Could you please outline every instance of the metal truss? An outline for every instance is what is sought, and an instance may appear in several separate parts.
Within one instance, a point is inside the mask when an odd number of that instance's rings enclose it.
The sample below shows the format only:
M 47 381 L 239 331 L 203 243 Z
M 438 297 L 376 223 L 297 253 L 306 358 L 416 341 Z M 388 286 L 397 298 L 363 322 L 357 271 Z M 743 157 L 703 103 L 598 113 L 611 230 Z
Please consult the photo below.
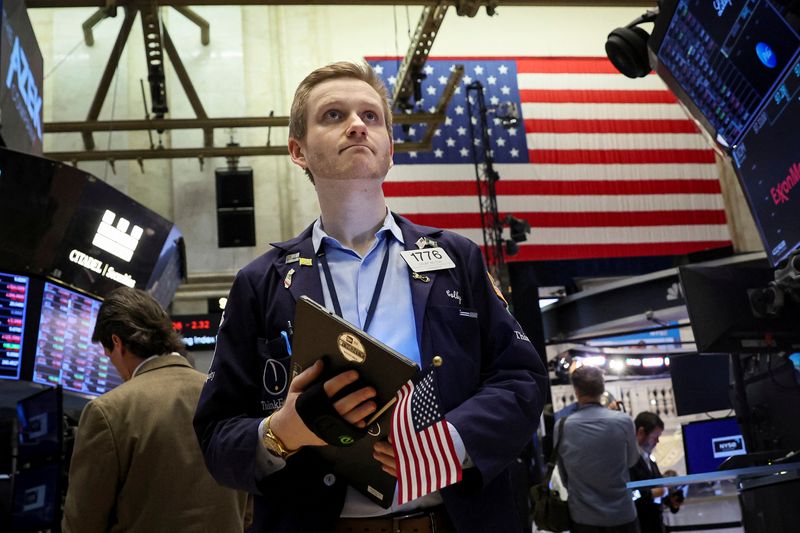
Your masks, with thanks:
M 213 146 L 213 130 L 217 128 L 284 127 L 288 125 L 288 117 L 243 117 L 209 118 L 168 32 L 159 19 L 158 7 L 172 7 L 200 27 L 202 45 L 210 43 L 209 23 L 188 6 L 252 5 L 366 5 L 373 6 L 420 5 L 424 8 L 408 51 L 399 70 L 393 102 L 394 122 L 398 124 L 424 123 L 428 125 L 425 138 L 416 143 L 401 143 L 394 145 L 397 152 L 426 151 L 431 149 L 432 136 L 445 117 L 444 113 L 464 70 L 452 73 L 434 113 L 414 113 L 412 100 L 419 100 L 419 86 L 424 76 L 422 70 L 448 7 L 454 6 L 459 16 L 475 16 L 482 5 L 491 16 L 498 6 L 562 5 L 650 5 L 653 1 L 631 0 L 534 0 L 523 1 L 473 0 L 341 1 L 243 0 L 25 0 L 28 8 L 96 7 L 97 11 L 83 23 L 84 40 L 89 47 L 94 44 L 93 27 L 105 18 L 116 16 L 118 9 L 124 9 L 125 16 L 84 122 L 44 123 L 44 133 L 81 132 L 85 151 L 47 152 L 48 157 L 66 162 L 132 160 L 181 158 L 232 157 L 287 154 L 287 146 Z M 153 119 L 146 112 L 147 120 L 98 121 L 99 116 L 137 14 L 141 14 Z M 152 139 L 150 149 L 96 150 L 92 133 L 97 132 L 120 131 L 150 131 L 162 132 L 169 129 L 203 129 L 203 147 L 172 149 L 153 146 Z M 197 118 L 165 119 L 168 112 L 163 61 L 166 54 Z
M 503 226 L 497 207 L 496 183 L 499 179 L 499 174 L 494 168 L 493 154 L 491 149 L 488 120 L 483 87 L 479 81 L 474 81 L 467 86 L 467 106 L 470 119 L 470 129 L 473 142 L 472 149 L 481 219 L 481 226 L 484 245 L 484 253 L 487 265 L 491 275 L 499 284 L 504 295 L 508 298 L 510 283 L 505 257 L 504 240 L 502 236 Z

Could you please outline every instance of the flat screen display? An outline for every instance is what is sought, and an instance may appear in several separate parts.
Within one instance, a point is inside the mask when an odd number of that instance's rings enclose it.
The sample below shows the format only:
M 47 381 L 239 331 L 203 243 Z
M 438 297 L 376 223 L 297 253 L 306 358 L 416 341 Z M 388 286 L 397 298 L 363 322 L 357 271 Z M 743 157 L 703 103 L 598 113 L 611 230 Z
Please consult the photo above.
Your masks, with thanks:
M 732 152 L 736 170 L 763 241 L 767 255 L 772 265 L 776 266 L 800 247 L 800 135 L 797 126 L 800 122 L 800 59 L 798 59 L 775 89 L 766 105 L 760 112 Z
M 742 432 L 734 417 L 693 422 L 682 426 L 683 437 L 687 474 L 696 474 L 715 471 L 728 457 L 747 453 Z
M 51 387 L 17 402 L 18 438 L 18 462 L 23 465 L 33 462 L 42 462 L 60 458 L 62 442 L 62 406 L 61 389 L 57 387 Z
M 760 108 L 798 55 L 800 35 L 786 20 L 775 2 L 768 0 L 717 1 L 701 0 L 670 0 L 661 13 L 670 14 L 670 5 L 675 8 L 660 42 L 655 42 L 659 74 L 664 68 L 677 84 L 688 99 L 702 116 L 704 124 L 723 146 L 730 147 L 740 139 Z M 661 33 L 656 27 L 654 36 Z
M 62 466 L 59 462 L 20 471 L 14 475 L 13 486 L 12 531 L 32 531 L 55 530 L 60 523 L 62 500 L 61 482 Z
M 59 384 L 67 390 L 90 395 L 100 395 L 123 383 L 121 378 L 100 345 L 92 342 L 91 338 L 101 302 L 97 300 L 46 281 L 44 288 L 33 372 L 33 382 L 52 385 Z
M 19 1 L 0 2 L 2 9 L 2 25 L 0 25 L 0 57 L 0 118 L 2 125 L 0 132 L 4 146 L 31 153 L 42 154 L 43 122 L 43 58 L 24 2 Z
M 24 276 L 0 272 L 0 338 L 2 342 L 2 349 L 0 349 L 0 379 L 19 379 L 22 359 L 22 345 L 24 336 L 27 302 L 30 279 Z

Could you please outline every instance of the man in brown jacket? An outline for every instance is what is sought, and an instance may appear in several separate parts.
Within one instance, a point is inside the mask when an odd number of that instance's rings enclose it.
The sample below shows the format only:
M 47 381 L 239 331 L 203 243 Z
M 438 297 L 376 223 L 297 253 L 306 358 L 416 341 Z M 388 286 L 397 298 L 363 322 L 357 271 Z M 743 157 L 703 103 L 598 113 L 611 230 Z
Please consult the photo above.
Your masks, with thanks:
M 62 524 L 64 533 L 125 532 L 242 532 L 245 494 L 219 486 L 207 472 L 198 443 L 193 434 L 192 420 L 205 376 L 192 368 L 182 353 L 184 348 L 167 315 L 157 302 L 144 292 L 121 287 L 111 293 L 100 308 L 92 340 L 100 344 L 126 383 L 88 403 L 80 419 L 69 474 L 69 483 Z

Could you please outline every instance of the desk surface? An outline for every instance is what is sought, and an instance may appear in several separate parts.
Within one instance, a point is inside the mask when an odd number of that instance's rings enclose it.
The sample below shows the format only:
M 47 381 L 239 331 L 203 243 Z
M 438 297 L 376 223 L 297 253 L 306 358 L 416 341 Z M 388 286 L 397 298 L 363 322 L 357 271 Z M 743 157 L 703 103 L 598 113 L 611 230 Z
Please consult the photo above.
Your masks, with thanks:
M 786 473 L 800 471 L 800 462 L 793 463 L 750 467 L 681 476 L 667 477 L 626 483 L 629 489 L 650 488 L 656 487 L 686 485 L 690 484 L 726 480 L 761 477 L 766 476 L 780 476 Z

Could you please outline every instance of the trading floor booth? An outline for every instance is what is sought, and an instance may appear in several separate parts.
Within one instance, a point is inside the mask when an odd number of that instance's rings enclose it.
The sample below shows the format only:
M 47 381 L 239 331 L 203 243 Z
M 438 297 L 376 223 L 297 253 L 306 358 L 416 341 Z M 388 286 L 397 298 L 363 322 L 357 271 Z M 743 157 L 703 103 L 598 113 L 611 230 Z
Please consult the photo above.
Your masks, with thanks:
M 0 261 L 0 426 L 4 430 L 0 456 L 11 459 L 2 462 L 0 475 L 2 523 L 10 523 L 15 531 L 32 531 L 58 528 L 74 427 L 84 402 L 122 383 L 121 378 L 100 346 L 90 341 L 103 296 L 120 285 L 145 289 L 165 307 L 171 302 L 179 283 L 185 276 L 184 254 L 181 234 L 173 224 L 92 175 L 37 156 L 0 148 L 0 249 L 4 250 Z

